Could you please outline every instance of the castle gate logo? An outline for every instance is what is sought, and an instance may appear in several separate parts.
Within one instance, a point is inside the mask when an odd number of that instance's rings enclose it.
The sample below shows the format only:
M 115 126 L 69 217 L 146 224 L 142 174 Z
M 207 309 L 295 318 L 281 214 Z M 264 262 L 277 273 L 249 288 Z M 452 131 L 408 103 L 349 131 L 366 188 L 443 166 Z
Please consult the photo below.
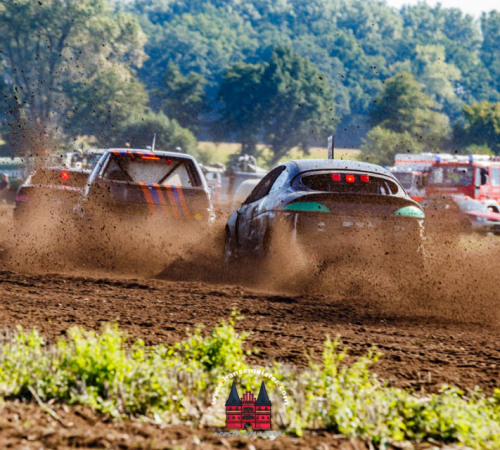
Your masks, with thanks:
M 250 427 L 254 430 L 271 430 L 271 412 L 272 404 L 268 397 L 266 387 L 264 382 L 261 383 L 260 389 L 257 400 L 251 392 L 246 392 L 241 399 L 238 394 L 235 381 L 233 382 L 229 396 L 225 404 L 226 408 L 226 429 L 249 429 Z
M 286 389 L 281 380 L 276 377 L 265 369 L 249 368 L 236 371 L 220 378 L 212 397 L 212 405 L 216 405 L 218 397 L 227 382 L 233 382 L 225 404 L 225 431 L 221 432 L 215 432 L 213 436 L 222 436 L 275 437 L 283 435 L 283 431 L 272 431 L 272 410 L 273 406 L 268 394 L 266 385 L 277 390 L 282 401 L 278 407 L 278 411 L 285 407 L 289 402 Z M 253 392 L 247 391 L 240 397 L 237 387 L 236 380 L 238 376 L 242 377 L 253 375 L 266 379 L 262 382 L 256 399 Z

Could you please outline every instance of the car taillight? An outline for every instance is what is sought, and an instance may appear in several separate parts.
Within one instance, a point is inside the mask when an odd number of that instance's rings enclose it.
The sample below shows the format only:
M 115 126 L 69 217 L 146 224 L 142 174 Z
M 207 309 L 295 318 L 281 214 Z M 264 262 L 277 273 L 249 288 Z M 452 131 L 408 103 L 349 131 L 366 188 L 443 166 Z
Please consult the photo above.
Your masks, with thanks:
M 354 174 L 346 174 L 345 177 L 345 182 L 350 183 L 356 183 L 356 175 Z M 358 181 L 364 183 L 369 183 L 370 180 L 369 175 L 365 174 L 360 174 L 362 175 L 358 175 L 359 179 Z M 331 179 L 335 182 L 341 182 L 342 180 L 342 174 L 337 173 L 333 173 L 332 175 L 331 173 Z
M 62 171 L 61 174 L 61 178 L 64 182 L 65 181 L 69 179 L 69 172 L 65 171 Z

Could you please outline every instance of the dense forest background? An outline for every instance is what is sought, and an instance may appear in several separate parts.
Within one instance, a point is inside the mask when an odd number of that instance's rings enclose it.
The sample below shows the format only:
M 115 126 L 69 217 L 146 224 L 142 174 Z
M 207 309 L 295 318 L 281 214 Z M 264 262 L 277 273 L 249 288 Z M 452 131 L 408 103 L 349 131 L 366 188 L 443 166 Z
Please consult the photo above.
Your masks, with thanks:
M 196 153 L 196 139 L 241 142 L 243 152 L 255 153 L 259 142 L 270 146 L 272 164 L 297 145 L 306 152 L 311 145 L 325 145 L 327 135 L 334 133 L 337 146 L 363 149 L 366 157 L 376 162 L 388 163 L 396 151 L 450 150 L 500 154 L 500 12 L 493 11 L 476 19 L 457 10 L 422 4 L 396 9 L 378 0 L 89 0 L 19 0 L 0 6 L 0 29 L 7 30 L 0 38 L 0 87 L 4 101 L 2 106 L 4 153 L 40 148 L 59 148 L 76 141 L 80 145 L 146 145 L 155 131 L 162 147 L 177 146 Z

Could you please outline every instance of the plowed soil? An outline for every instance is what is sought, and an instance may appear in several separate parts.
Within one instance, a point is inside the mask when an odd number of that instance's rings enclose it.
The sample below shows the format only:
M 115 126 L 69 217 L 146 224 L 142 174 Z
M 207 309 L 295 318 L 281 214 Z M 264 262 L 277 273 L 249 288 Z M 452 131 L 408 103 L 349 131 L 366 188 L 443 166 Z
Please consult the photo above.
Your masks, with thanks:
M 489 392 L 500 384 L 500 278 L 498 270 L 500 243 L 494 236 L 468 237 L 458 241 L 429 240 L 428 267 L 417 274 L 386 260 L 362 263 L 345 258 L 327 269 L 317 268 L 308 272 L 294 261 L 265 267 L 248 275 L 249 269 L 230 274 L 222 267 L 219 250 L 220 240 L 216 232 L 210 244 L 166 260 L 163 270 L 153 270 L 139 259 L 130 263 L 131 270 L 117 270 L 87 263 L 83 268 L 74 262 L 62 264 L 45 252 L 27 262 L 19 258 L 19 248 L 25 250 L 27 243 L 15 241 L 14 232 L 3 235 L 3 269 L 0 273 L 0 328 L 11 329 L 18 324 L 27 329 L 36 328 L 51 341 L 75 324 L 97 330 L 102 323 L 114 321 L 133 338 L 142 338 L 148 343 L 172 343 L 182 339 L 199 323 L 209 329 L 236 309 L 245 318 L 235 324 L 238 330 L 249 332 L 245 347 L 260 350 L 250 358 L 258 366 L 276 360 L 300 367 L 308 363 L 305 353 L 314 350 L 318 356 L 326 335 L 341 335 L 341 342 L 349 348 L 352 356 L 360 356 L 375 344 L 384 356 L 373 369 L 392 385 L 408 387 L 421 392 L 435 391 L 445 383 L 468 390 L 478 386 Z M 146 424 L 102 423 L 100 418 L 74 419 L 75 410 L 63 411 L 66 420 L 73 423 L 72 431 L 52 423 L 46 414 L 30 406 L 10 405 L 2 413 L 0 440 L 15 446 L 36 443 L 49 446 L 74 445 L 106 447 L 142 447 L 154 441 L 160 447 L 165 444 L 190 446 L 203 445 L 272 448 L 319 448 L 323 445 L 354 447 L 359 444 L 336 440 L 329 434 L 309 435 L 301 439 L 281 438 L 274 442 L 224 441 L 205 431 L 193 431 L 183 427 L 164 429 Z M 19 417 L 35 422 L 33 430 L 23 432 Z M 3 229 L 10 230 L 10 211 L 2 211 Z

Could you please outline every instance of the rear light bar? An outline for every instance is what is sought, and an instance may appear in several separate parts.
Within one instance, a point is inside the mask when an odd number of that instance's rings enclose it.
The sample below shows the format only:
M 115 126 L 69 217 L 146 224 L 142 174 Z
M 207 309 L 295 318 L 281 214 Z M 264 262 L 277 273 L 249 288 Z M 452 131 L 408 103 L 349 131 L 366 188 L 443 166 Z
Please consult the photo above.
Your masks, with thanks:
M 357 177 L 353 174 L 346 174 L 345 177 L 345 182 L 350 183 L 355 183 Z M 342 175 L 338 173 L 335 173 L 331 174 L 331 177 L 334 182 L 341 182 L 342 180 Z M 363 183 L 369 183 L 369 175 L 363 174 L 359 176 L 359 181 Z

